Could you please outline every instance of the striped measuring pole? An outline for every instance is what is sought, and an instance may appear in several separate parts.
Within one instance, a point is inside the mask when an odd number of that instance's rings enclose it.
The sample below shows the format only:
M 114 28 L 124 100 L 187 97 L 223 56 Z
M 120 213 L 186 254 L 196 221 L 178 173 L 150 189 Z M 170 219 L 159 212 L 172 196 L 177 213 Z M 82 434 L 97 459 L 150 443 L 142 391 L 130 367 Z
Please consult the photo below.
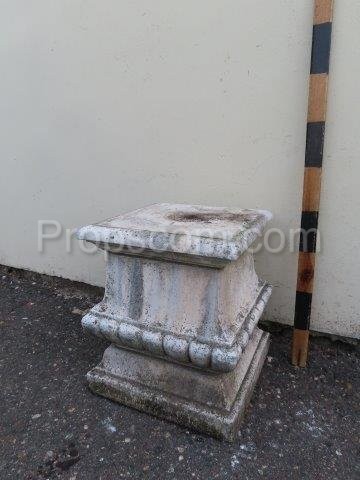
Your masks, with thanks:
M 307 361 L 314 273 L 320 197 L 326 113 L 327 107 L 327 94 L 331 41 L 333 9 L 333 0 L 315 0 L 315 5 L 311 63 L 307 128 L 302 210 L 299 250 L 297 285 L 292 354 L 292 364 L 298 366 L 305 367 Z

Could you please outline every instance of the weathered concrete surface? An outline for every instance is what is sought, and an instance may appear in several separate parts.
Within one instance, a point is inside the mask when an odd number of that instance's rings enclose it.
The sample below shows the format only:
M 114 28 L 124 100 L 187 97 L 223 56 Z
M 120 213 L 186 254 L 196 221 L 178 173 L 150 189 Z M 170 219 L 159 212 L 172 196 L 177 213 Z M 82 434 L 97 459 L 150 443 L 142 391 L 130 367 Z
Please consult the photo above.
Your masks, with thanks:
M 265 334 L 256 327 L 273 288 L 259 279 L 254 268 L 253 255 L 249 248 L 261 233 L 267 222 L 272 217 L 271 212 L 178 204 L 154 204 L 96 224 L 81 228 L 78 232 L 79 239 L 90 241 L 107 251 L 106 285 L 104 299 L 82 318 L 82 326 L 88 331 L 111 342 L 112 346 L 105 352 L 102 362 L 88 374 L 89 385 L 94 392 L 140 410 L 220 438 L 233 440 L 264 362 L 269 343 L 269 334 Z
M 259 280 L 255 272 L 252 254 L 243 254 L 238 261 L 232 263 L 221 269 L 217 269 L 152 260 L 109 253 L 107 260 L 107 278 L 104 298 L 81 320 L 85 329 L 98 336 L 106 339 L 120 347 L 130 348 L 153 355 L 214 371 L 232 371 L 245 351 L 248 342 L 270 296 L 272 287 Z
M 272 213 L 264 210 L 236 209 L 195 205 L 162 203 L 147 206 L 101 222 L 83 227 L 78 230 L 78 238 L 104 246 L 107 250 L 139 255 L 150 258 L 159 257 L 164 259 L 164 252 L 168 253 L 167 258 L 173 261 L 180 261 L 187 263 L 207 265 L 216 267 L 238 259 L 262 233 L 266 224 L 272 217 Z
M 102 298 L 102 291 L 64 280 L 18 271 L 11 271 L 0 267 L 0 419 L 0 480 L 36 479 L 89 480 L 147 479 L 152 480 L 193 478 L 197 480 L 220 479 L 277 479 L 357 480 L 360 474 L 359 455 L 359 431 L 360 353 L 357 347 L 321 338 L 312 338 L 308 369 L 294 369 L 289 362 L 291 336 L 288 330 L 273 332 L 269 354 L 247 412 L 239 438 L 233 445 L 212 439 L 108 401 L 91 393 L 84 377 L 87 371 L 100 360 L 106 343 L 94 337 L 84 335 L 80 325 L 81 314 Z
M 88 373 L 87 377 L 91 389 L 96 393 L 136 409 L 218 438 L 224 438 L 231 441 L 235 439 L 247 405 L 249 402 L 267 354 L 269 345 L 269 334 L 258 329 L 249 346 L 249 353 L 233 372 L 222 374 L 205 373 L 197 369 L 190 369 L 156 358 L 145 358 L 141 354 L 110 346 L 105 352 L 102 362 Z

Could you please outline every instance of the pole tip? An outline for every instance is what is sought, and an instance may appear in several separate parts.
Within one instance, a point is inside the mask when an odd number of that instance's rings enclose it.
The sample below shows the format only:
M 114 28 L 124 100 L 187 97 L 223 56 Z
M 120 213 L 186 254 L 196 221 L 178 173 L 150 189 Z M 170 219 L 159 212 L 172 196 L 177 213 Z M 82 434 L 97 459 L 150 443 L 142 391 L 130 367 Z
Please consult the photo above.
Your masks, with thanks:
M 292 364 L 295 366 L 306 367 L 307 363 L 308 354 L 309 336 L 309 330 L 304 330 L 294 329 L 293 335 L 292 356 Z

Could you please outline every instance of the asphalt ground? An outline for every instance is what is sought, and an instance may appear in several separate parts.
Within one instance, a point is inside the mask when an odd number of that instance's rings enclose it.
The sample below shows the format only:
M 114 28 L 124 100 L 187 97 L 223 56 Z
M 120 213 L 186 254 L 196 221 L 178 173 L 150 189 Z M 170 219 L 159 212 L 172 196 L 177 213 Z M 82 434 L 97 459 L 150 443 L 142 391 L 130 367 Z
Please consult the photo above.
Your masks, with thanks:
M 102 297 L 101 289 L 61 279 L 0 266 L 0 479 L 52 479 L 75 480 L 157 479 L 296 479 L 343 480 L 360 479 L 360 358 L 358 345 L 321 337 L 311 338 L 309 365 L 306 369 L 293 368 L 289 361 L 291 330 L 287 328 L 273 328 L 270 351 L 236 442 L 231 444 L 207 437 L 114 403 L 90 393 L 84 375 L 100 361 L 106 343 L 82 332 L 81 316 Z

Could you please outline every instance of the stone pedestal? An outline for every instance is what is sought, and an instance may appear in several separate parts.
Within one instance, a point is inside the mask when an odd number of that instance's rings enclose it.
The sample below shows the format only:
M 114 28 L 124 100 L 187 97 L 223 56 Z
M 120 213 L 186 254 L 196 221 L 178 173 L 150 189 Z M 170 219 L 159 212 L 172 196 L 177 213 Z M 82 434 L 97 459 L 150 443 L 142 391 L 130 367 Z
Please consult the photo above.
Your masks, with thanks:
M 268 348 L 269 336 L 256 326 L 271 293 L 271 287 L 258 279 L 249 247 L 261 233 L 271 214 L 265 211 L 228 209 L 185 205 L 160 204 L 150 206 L 100 223 L 81 228 L 77 237 L 94 243 L 108 252 L 105 297 L 81 320 L 85 329 L 112 343 L 106 350 L 102 362 L 87 375 L 91 389 L 95 392 L 124 404 L 215 436 L 232 440 L 258 377 Z

